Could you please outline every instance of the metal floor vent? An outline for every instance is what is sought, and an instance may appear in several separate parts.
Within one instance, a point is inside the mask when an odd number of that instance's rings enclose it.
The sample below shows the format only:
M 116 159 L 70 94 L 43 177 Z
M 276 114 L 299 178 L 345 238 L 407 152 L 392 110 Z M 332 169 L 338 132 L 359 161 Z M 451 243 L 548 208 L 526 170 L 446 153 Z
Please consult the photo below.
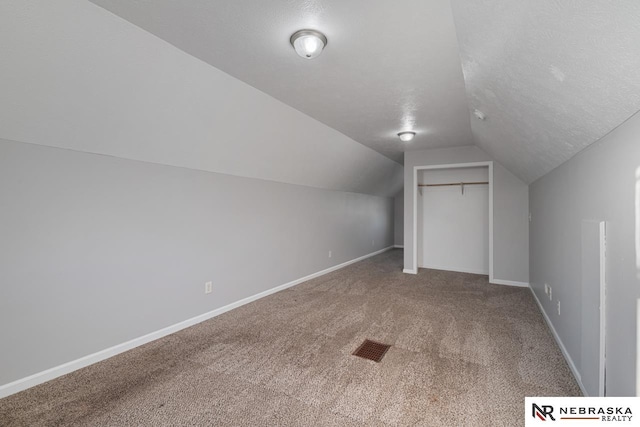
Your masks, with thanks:
M 372 360 L 376 362 L 380 362 L 388 350 L 392 346 L 390 345 L 384 344 L 366 339 L 358 348 L 352 355 L 367 359 Z

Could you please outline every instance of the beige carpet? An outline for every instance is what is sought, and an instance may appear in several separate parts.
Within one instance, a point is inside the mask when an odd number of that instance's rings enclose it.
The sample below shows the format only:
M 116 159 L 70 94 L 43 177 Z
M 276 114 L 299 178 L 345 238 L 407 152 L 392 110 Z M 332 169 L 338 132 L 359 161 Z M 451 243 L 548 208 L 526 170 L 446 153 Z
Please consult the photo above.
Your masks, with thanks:
M 0 426 L 74 425 L 85 426 L 191 425 L 210 426 L 352 426 L 401 425 L 448 426 L 524 426 L 524 396 L 579 395 L 579 390 L 528 289 L 489 285 L 486 276 L 429 270 L 413 275 L 402 274 L 402 250 L 394 250 L 281 292 L 242 307 L 188 329 L 0 401 Z M 380 364 L 350 355 L 366 338 L 393 345 Z

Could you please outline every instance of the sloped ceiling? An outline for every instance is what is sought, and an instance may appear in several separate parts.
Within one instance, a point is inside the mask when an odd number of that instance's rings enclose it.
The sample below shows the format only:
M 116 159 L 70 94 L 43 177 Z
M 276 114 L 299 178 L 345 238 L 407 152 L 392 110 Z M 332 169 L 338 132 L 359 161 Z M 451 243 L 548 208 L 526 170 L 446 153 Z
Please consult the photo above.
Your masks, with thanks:
M 321 188 L 391 197 L 403 187 L 402 166 L 326 125 L 192 56 L 87 0 L 21 0 L 0 2 L 0 39 L 7 43 L 0 43 L 0 139 L 43 145 L 166 165 Z
M 91 0 L 97 4 L 191 54 L 265 92 L 400 163 L 404 151 L 475 143 L 527 183 L 536 180 L 612 130 L 640 108 L 640 3 L 636 0 L 596 1 L 572 0 L 394 0 L 265 0 L 257 1 L 195 0 L 187 2 L 175 0 Z M 311 62 L 296 57 L 287 39 L 295 30 L 308 27 L 322 30 L 330 39 L 325 53 Z M 395 133 L 410 127 L 420 132 L 414 143 L 406 145 L 397 140 Z M 484 122 L 471 118 L 475 108 L 487 115 Z
M 478 109 L 486 115 L 485 121 L 471 119 L 475 143 L 529 184 L 545 174 L 609 132 L 640 109 L 640 2 L 635 0 L 599 1 L 568 0 L 452 0 L 470 110 Z
M 91 0 L 97 4 L 198 58 L 278 99 L 400 163 L 405 150 L 473 144 L 454 24 L 449 0 L 233 0 Z M 302 28 L 319 29 L 328 37 L 328 46 L 320 57 L 310 61 L 297 57 L 289 42 L 291 34 Z M 410 144 L 403 143 L 396 137 L 399 130 L 417 130 L 418 134 Z

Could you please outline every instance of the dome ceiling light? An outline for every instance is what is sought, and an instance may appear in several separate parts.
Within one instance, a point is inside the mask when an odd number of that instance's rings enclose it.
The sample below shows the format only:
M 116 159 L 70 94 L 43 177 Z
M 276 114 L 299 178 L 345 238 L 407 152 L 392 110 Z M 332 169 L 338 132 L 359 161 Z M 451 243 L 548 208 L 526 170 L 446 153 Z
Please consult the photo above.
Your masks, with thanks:
M 406 142 L 412 141 L 416 134 L 417 133 L 410 131 L 406 131 L 398 133 L 398 137 L 399 137 L 401 141 Z
M 476 118 L 481 121 L 484 121 L 486 118 L 485 114 L 479 110 L 478 109 L 474 109 L 473 113 Z
M 319 31 L 307 29 L 303 29 L 295 32 L 290 38 L 290 42 L 298 55 L 306 59 L 313 59 L 320 55 L 327 44 L 327 37 Z

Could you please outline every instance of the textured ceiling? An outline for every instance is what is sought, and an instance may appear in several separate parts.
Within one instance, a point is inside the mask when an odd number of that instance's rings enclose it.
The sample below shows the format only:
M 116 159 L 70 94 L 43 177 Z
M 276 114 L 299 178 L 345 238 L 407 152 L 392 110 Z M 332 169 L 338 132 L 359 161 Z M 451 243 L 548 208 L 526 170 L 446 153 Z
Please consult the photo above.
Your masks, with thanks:
M 165 40 L 190 54 L 263 91 L 402 164 L 404 150 L 473 144 L 471 128 L 457 41 L 449 0 L 349 0 L 193 0 L 188 2 L 176 0 L 91 0 L 97 4 Z M 328 38 L 328 46 L 320 57 L 310 61 L 298 57 L 289 43 L 290 34 L 302 28 L 320 29 Z M 410 144 L 400 142 L 396 133 L 413 128 L 418 134 Z
M 531 183 L 606 134 L 640 109 L 640 0 L 597 1 L 593 0 L 452 0 L 453 10 L 470 109 L 479 109 L 487 116 L 485 121 L 471 120 L 475 143 L 525 181 Z
M 475 143 L 526 182 L 534 181 L 610 131 L 640 109 L 640 2 L 636 0 L 473 0 L 373 0 L 233 0 L 91 0 L 97 4 L 229 74 L 244 81 L 400 163 L 403 151 Z M 296 56 L 287 39 L 300 28 L 318 28 L 329 37 L 328 47 L 320 57 L 309 62 Z M 420 133 L 411 144 L 401 143 L 395 136 L 396 132 L 412 127 Z M 476 107 L 486 115 L 485 121 L 468 118 Z

